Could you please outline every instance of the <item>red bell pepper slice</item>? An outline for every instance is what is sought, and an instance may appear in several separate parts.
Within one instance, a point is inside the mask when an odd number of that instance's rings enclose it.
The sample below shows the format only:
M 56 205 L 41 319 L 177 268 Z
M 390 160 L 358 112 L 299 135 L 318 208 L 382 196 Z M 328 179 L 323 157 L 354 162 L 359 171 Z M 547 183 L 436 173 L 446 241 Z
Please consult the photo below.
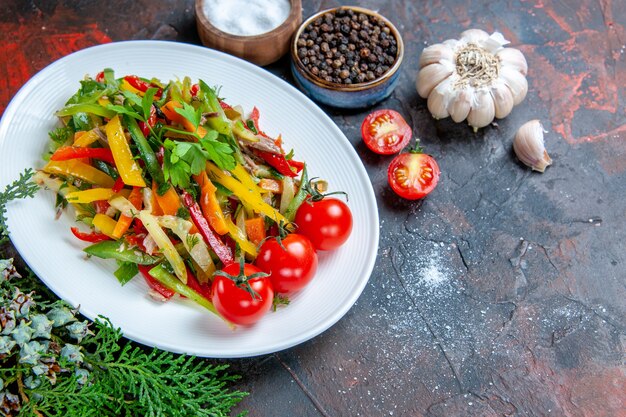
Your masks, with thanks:
M 255 107 L 254 107 L 250 115 L 250 120 L 252 120 L 254 126 L 258 134 L 259 133 L 260 133 L 258 122 L 260 115 L 259 110 Z
M 293 160 L 287 160 L 288 163 L 290 167 L 294 168 L 296 171 L 296 173 L 300 173 L 304 167 L 305 166 L 304 162 L 297 161 Z
M 201 284 L 187 267 L 187 286 L 211 302 L 212 293 L 211 295 L 211 285 Z
M 157 152 L 155 153 L 159 164 L 163 165 L 164 158 L 165 154 L 165 150 L 164 146 L 161 146 Z
M 110 204 L 105 200 L 97 200 L 93 202 L 95 206 L 96 210 L 96 213 L 102 214 L 106 213 L 110 206 Z
M 135 246 L 139 249 L 144 252 L 146 252 L 146 248 L 143 243 L 144 237 L 145 239 L 145 233 L 143 236 L 138 234 L 128 234 L 124 236 L 124 238 L 131 246 Z
M 131 86 L 140 91 L 145 93 L 148 89 L 153 87 L 158 89 L 154 96 L 157 97 L 161 97 L 162 93 L 162 89 L 157 86 L 147 82 L 134 75 L 124 76 L 124 80 L 130 84 Z
M 264 160 L 270 165 L 276 169 L 280 174 L 291 177 L 294 177 L 298 174 L 292 170 L 288 160 L 286 160 L 284 155 L 280 154 L 276 154 L 256 149 L 254 149 L 255 154 Z
M 148 83 L 144 81 L 138 77 L 134 75 L 129 75 L 124 77 L 124 80 L 130 84 L 133 87 L 140 91 L 145 92 L 150 88 L 150 83 Z
M 95 232 L 89 233 L 80 232 L 78 228 L 74 227 L 70 229 L 74 236 L 83 241 L 94 243 L 106 240 L 111 240 L 111 238 L 106 235 L 102 233 Z
M 91 148 L 67 146 L 62 146 L 54 152 L 54 154 L 49 158 L 53 161 L 63 161 L 81 158 L 93 158 L 101 160 L 111 164 L 115 163 L 111 150 L 106 148 Z
M 170 299 L 175 293 L 174 291 L 164 286 L 158 281 L 149 274 L 149 272 L 153 266 L 138 265 L 139 270 L 141 274 L 144 278 L 149 287 L 158 293 L 166 299 Z
M 156 110 L 154 106 L 151 106 L 150 113 L 150 115 L 147 121 L 147 123 L 142 121 L 138 121 L 138 125 L 143 134 L 146 138 L 148 137 L 151 131 L 151 128 L 155 126 L 157 119 Z
M 125 184 L 121 176 L 116 179 L 112 189 L 113 192 L 118 193 L 123 189 Z
M 190 89 L 190 94 L 194 97 L 196 97 L 198 92 L 199 92 L 199 85 L 197 84 L 193 84 Z
M 235 261 L 234 260 L 232 252 L 210 228 L 208 222 L 205 217 L 204 217 L 198 204 L 188 192 L 183 191 L 182 196 L 183 203 L 189 211 L 192 220 L 205 240 L 211 247 L 224 265 L 227 265 Z

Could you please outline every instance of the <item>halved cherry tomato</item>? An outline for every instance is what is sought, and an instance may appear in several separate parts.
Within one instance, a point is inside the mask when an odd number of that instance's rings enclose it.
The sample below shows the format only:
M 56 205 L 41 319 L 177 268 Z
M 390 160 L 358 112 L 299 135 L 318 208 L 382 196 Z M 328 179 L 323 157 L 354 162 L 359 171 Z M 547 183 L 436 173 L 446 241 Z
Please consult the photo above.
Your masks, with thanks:
M 257 257 L 255 263 L 261 270 L 270 274 L 269 278 L 275 291 L 279 293 L 288 293 L 300 290 L 310 282 L 316 271 L 318 263 L 318 257 L 310 240 L 304 236 L 299 234 L 289 234 L 279 242 L 276 238 L 272 238 L 265 241 L 261 247 Z
M 411 129 L 403 117 L 398 112 L 388 109 L 384 109 L 375 111 L 367 116 L 363 122 L 361 128 L 362 137 L 367 147 L 375 153 L 387 155 L 398 152 L 410 142 L 412 135 Z
M 351 232 L 353 223 L 351 211 L 345 203 L 339 199 L 326 197 L 318 201 L 305 201 L 298 210 L 295 217 L 295 221 L 298 233 L 307 237 L 311 242 L 316 250 L 332 250 L 337 248 L 343 244 L 348 238 Z
M 388 169 L 388 182 L 395 193 L 404 198 L 411 200 L 421 199 L 430 193 L 436 186 L 438 182 L 440 174 L 440 170 L 438 164 L 432 156 L 426 154 L 415 152 L 401 153 L 393 159 Z
M 248 325 L 255 323 L 272 307 L 274 294 L 271 282 L 267 277 L 253 276 L 262 272 L 258 267 L 250 264 L 245 264 L 242 272 L 241 264 L 231 263 L 221 270 L 230 277 L 215 274 L 211 288 L 213 304 L 222 317 L 235 324 Z M 245 278 L 256 295 L 251 294 L 246 288 Z
M 96 82 L 103 83 L 105 81 L 104 72 L 105 71 L 101 71 L 96 75 L 95 80 Z

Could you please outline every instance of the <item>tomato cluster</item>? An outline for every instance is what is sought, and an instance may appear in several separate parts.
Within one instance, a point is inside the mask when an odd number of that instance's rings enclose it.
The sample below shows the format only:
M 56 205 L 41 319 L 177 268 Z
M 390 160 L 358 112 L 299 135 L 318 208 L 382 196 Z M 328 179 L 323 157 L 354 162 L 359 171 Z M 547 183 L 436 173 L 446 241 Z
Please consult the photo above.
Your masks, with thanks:
M 439 166 L 432 156 L 421 153 L 421 149 L 399 154 L 391 162 L 388 169 L 388 181 L 393 191 L 405 199 L 414 200 L 422 198 L 429 194 L 437 185 L 440 173 Z M 367 147 L 374 152 L 384 155 L 390 155 L 398 152 L 409 144 L 412 136 L 411 128 L 400 114 L 394 110 L 384 109 L 369 114 L 364 120 L 361 127 L 362 138 Z
M 304 288 L 313 278 L 317 269 L 318 261 L 317 251 L 334 250 L 346 242 L 352 230 L 352 215 L 347 205 L 341 200 L 329 196 L 318 200 L 305 201 L 296 212 L 295 221 L 298 233 L 291 233 L 282 238 L 278 237 L 269 238 L 261 246 L 254 264 L 245 264 L 242 269 L 241 264 L 233 263 L 225 267 L 215 278 L 212 285 L 212 302 L 219 313 L 226 319 L 235 324 L 248 325 L 255 323 L 272 307 L 275 293 L 290 294 Z

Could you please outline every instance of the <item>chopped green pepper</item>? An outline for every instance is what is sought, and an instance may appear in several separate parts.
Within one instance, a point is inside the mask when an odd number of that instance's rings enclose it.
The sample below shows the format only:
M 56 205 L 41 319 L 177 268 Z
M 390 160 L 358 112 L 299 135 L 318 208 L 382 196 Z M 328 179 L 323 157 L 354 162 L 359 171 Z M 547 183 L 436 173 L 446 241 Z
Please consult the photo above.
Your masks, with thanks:
M 141 265 L 152 265 L 158 262 L 160 258 L 146 254 L 135 248 L 130 248 L 123 242 L 111 240 L 107 240 L 96 243 L 82 250 L 88 254 L 104 259 L 116 259 L 125 262 L 130 262 Z

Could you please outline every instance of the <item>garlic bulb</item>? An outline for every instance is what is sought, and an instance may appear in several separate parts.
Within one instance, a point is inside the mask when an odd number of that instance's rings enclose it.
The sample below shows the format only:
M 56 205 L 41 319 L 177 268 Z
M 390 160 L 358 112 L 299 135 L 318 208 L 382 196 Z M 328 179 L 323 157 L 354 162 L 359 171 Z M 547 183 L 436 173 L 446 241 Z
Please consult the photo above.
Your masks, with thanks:
M 513 148 L 515 153 L 521 162 L 535 170 L 540 172 L 544 172 L 546 167 L 551 165 L 552 161 L 545 149 L 544 140 L 544 130 L 539 120 L 533 120 L 526 123 L 520 127 L 515 136 L 513 144 Z
M 465 120 L 476 130 L 488 125 L 496 118 L 504 118 L 511 112 L 513 107 L 523 101 L 528 91 L 526 76 L 528 68 L 523 54 L 518 49 L 503 47 L 509 43 L 498 31 L 491 34 L 479 29 L 470 29 L 462 33 L 460 39 L 452 39 L 425 48 L 420 57 L 416 86 L 420 96 L 428 99 L 428 107 L 432 115 L 437 119 L 451 116 L 456 123 Z

